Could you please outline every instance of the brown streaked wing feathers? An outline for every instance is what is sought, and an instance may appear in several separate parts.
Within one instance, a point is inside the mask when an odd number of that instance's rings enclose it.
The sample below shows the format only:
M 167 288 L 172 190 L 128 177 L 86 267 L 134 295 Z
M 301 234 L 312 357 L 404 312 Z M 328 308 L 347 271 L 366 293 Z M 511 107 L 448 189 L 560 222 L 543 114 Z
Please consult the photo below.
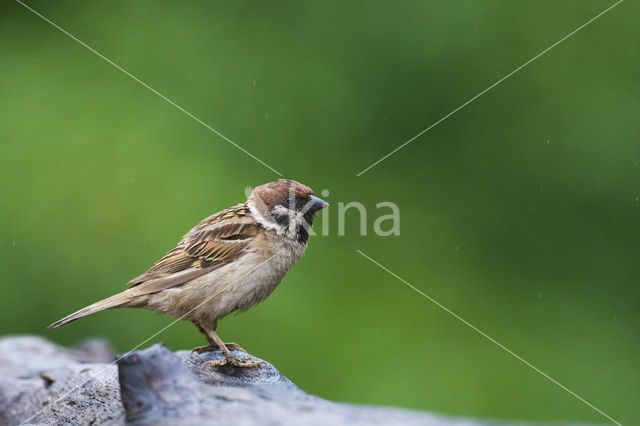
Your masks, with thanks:
M 260 230 L 259 226 L 250 220 L 250 213 L 246 205 L 238 205 L 211 216 L 204 220 L 183 237 L 176 247 L 159 260 L 145 273 L 129 282 L 134 285 L 128 290 L 139 295 L 152 293 L 176 286 L 206 274 L 228 263 L 242 255 L 245 249 Z

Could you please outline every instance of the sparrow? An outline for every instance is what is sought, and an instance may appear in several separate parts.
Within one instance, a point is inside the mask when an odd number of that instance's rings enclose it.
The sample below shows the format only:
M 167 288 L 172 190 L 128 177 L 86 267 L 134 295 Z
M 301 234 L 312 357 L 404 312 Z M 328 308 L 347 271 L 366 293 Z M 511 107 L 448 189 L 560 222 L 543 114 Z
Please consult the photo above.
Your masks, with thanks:
M 329 205 L 316 197 L 310 188 L 293 180 L 281 179 L 256 187 L 251 193 L 245 203 L 236 205 L 206 218 L 187 233 L 177 245 L 143 274 L 129 281 L 130 287 L 124 291 L 90 305 L 51 324 L 48 328 L 55 328 L 102 310 L 116 308 L 143 308 L 192 322 L 208 341 L 208 345 L 195 348 L 192 352 L 201 353 L 218 349 L 224 353 L 224 360 L 206 362 L 212 366 L 229 364 L 240 367 L 255 367 L 263 363 L 233 356 L 230 350 L 244 350 L 235 344 L 225 344 L 216 333 L 217 321 L 234 312 L 245 311 L 263 300 L 273 292 L 292 266 L 303 256 L 308 244 L 309 230 L 318 211 Z

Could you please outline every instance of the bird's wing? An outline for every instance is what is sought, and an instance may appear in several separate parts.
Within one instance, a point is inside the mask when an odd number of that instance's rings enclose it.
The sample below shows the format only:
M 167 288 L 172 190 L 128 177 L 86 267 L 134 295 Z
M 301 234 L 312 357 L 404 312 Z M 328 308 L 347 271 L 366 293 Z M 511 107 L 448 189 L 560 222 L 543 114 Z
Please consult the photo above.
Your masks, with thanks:
M 177 246 L 160 259 L 146 272 L 130 281 L 133 286 L 128 290 L 140 295 L 152 293 L 183 284 L 223 266 L 243 255 L 247 247 L 259 233 L 261 228 L 253 219 L 249 210 L 245 205 L 238 205 L 211 216 L 204 220 L 183 237 Z

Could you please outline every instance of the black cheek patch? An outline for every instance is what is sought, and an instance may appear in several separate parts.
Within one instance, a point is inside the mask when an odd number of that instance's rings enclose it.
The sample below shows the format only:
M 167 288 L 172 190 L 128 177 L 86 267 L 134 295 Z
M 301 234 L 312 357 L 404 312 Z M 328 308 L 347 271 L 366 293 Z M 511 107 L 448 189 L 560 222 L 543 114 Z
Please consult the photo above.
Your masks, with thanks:
M 309 234 L 304 226 L 300 226 L 297 235 L 297 240 L 302 243 L 307 243 L 309 238 Z
M 289 222 L 290 220 L 288 215 L 278 214 L 272 214 L 272 216 L 276 223 L 282 226 L 288 227 L 289 226 Z

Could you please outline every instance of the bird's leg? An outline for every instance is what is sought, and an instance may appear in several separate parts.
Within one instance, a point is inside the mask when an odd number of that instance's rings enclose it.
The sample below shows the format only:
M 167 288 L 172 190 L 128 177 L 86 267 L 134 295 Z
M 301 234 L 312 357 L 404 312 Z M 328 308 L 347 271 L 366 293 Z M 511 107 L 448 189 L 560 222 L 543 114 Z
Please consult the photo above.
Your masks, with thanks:
M 220 366 L 230 364 L 239 367 L 245 367 L 249 368 L 264 365 L 264 361 L 255 361 L 249 358 L 238 358 L 232 354 L 229 348 L 230 346 L 234 350 L 239 347 L 244 352 L 237 344 L 230 344 L 229 347 L 223 342 L 215 332 L 214 329 L 207 329 L 199 321 L 193 321 L 196 326 L 199 330 L 207 339 L 210 344 L 207 346 L 199 348 L 195 348 L 192 353 L 195 351 L 199 353 L 219 349 L 223 352 L 225 359 L 220 361 L 216 360 L 207 361 L 203 365 Z
M 203 327 L 199 321 L 192 321 L 194 324 L 207 340 L 210 345 L 197 347 L 191 351 L 191 356 L 195 351 L 199 354 L 206 352 L 213 351 L 217 349 L 221 349 L 214 339 L 210 336 L 206 329 Z M 241 351 L 247 353 L 247 351 L 235 343 L 231 342 L 224 345 L 230 350 L 236 350 Z
M 215 342 L 209 335 L 202 325 L 201 325 L 199 321 L 192 321 L 193 323 L 208 341 L 209 345 L 205 346 L 201 346 L 194 348 L 191 352 L 191 356 L 195 351 L 199 354 L 206 352 L 212 351 L 219 348 Z
M 250 358 L 241 358 L 234 356 L 224 343 L 218 336 L 214 331 L 208 331 L 209 335 L 215 342 L 217 346 L 221 349 L 224 354 L 225 358 L 224 360 L 215 360 L 207 361 L 202 365 L 217 366 L 221 366 L 229 364 L 239 367 L 243 367 L 248 368 L 257 367 L 265 364 L 264 361 L 255 361 Z

